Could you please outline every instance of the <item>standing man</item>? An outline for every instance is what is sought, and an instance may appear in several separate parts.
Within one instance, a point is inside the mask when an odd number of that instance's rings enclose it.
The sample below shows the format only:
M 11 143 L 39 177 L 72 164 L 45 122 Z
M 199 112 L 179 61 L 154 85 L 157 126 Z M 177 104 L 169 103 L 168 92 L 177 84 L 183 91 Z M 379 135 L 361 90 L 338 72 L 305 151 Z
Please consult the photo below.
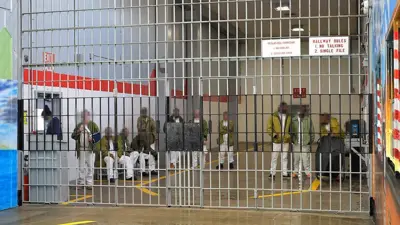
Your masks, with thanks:
M 215 168 L 218 169 L 223 169 L 223 165 L 225 160 L 225 154 L 229 155 L 228 156 L 229 164 L 229 168 L 232 169 L 234 168 L 234 164 L 233 151 L 234 140 L 233 139 L 234 125 L 233 121 L 229 120 L 228 113 L 229 112 L 224 112 L 223 115 L 223 120 L 220 121 L 220 130 L 219 134 L 218 143 L 220 146 L 220 160 L 219 165 Z
M 163 127 L 164 133 L 167 133 L 167 123 L 178 123 L 183 124 L 184 120 L 183 119 L 180 115 L 178 107 L 173 110 L 173 115 L 169 117 L 167 122 L 164 125 L 164 129 Z M 177 151 L 171 151 L 170 154 L 170 168 L 174 168 L 176 167 L 176 163 L 180 160 L 181 156 L 181 152 Z
M 310 158 L 311 144 L 314 142 L 315 136 L 313 123 L 310 116 L 307 115 L 307 110 L 305 106 L 301 106 L 300 110 L 297 117 L 293 118 L 291 127 L 292 139 L 294 155 L 294 172 L 292 175 L 293 178 L 299 177 L 300 181 L 302 176 L 302 167 L 303 165 L 307 178 L 311 178 Z
M 115 160 L 119 160 L 116 162 L 118 162 L 122 155 L 122 151 L 121 146 L 117 145 L 116 139 L 112 134 L 113 132 L 111 128 L 107 127 L 104 132 L 105 134 L 100 141 L 101 158 L 100 156 L 97 161 L 99 165 L 104 166 L 104 162 L 107 169 L 107 176 L 110 183 L 114 183 L 118 176 L 117 168 L 114 165 Z M 132 179 L 132 177 L 129 178 Z
M 82 122 L 77 125 L 73 132 L 71 136 L 76 142 L 76 152 L 79 163 L 79 172 L 78 185 L 88 185 L 87 189 L 92 189 L 93 183 L 93 178 L 95 158 L 95 153 L 98 149 L 100 147 L 93 142 L 92 134 L 99 132 L 99 128 L 94 122 L 90 120 L 90 113 L 88 110 L 84 110 L 81 115 L 82 117 Z
M 139 137 L 150 146 L 150 149 L 145 149 L 147 153 L 148 152 L 147 156 L 143 156 L 144 158 L 148 158 L 153 157 L 155 156 L 149 153 L 151 153 L 155 151 L 156 129 L 156 125 L 154 119 L 149 116 L 148 115 L 147 108 L 143 107 L 140 112 L 140 116 L 137 121 L 137 128 L 139 135 L 140 133 Z M 154 158 L 151 159 L 153 160 L 149 160 L 149 169 L 152 175 L 158 174 L 155 170 L 155 162 Z
M 206 146 L 208 134 L 209 130 L 208 131 L 208 126 L 207 122 L 200 117 L 200 110 L 196 109 L 194 112 L 194 118 L 193 122 L 198 124 L 202 123 L 202 128 L 203 142 L 204 140 L 203 147 L 203 152 L 197 151 L 193 151 L 192 154 L 192 167 L 195 168 L 198 166 L 198 159 L 201 157 L 203 157 L 203 163 L 207 162 L 206 161 L 206 156 L 208 153 L 207 146 Z
M 289 177 L 287 170 L 287 159 L 289 147 L 289 142 L 290 144 L 291 137 L 289 132 L 291 123 L 291 116 L 287 115 L 288 109 L 287 103 L 281 102 L 278 108 L 278 111 L 273 114 L 268 120 L 267 129 L 268 134 L 272 137 L 273 147 L 272 157 L 271 164 L 271 174 L 268 176 L 272 179 L 274 179 L 276 172 L 277 160 L 281 151 L 282 153 L 282 164 L 281 162 L 282 169 L 282 173 L 283 177 Z

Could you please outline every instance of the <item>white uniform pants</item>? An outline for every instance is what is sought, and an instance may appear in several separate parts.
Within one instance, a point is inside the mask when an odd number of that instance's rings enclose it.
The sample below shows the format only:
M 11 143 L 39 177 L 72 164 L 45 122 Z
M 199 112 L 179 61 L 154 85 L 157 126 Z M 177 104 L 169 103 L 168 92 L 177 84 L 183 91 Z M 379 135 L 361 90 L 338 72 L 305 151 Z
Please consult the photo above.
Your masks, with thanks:
M 282 150 L 281 165 L 282 169 L 282 173 L 285 177 L 288 173 L 287 172 L 287 166 L 288 162 L 287 158 L 288 156 L 289 144 L 287 143 L 273 143 L 273 148 L 271 164 L 271 174 L 274 175 L 276 174 L 277 161 L 280 153 Z
M 220 145 L 220 160 L 219 158 L 220 164 L 223 164 L 225 160 L 225 154 L 229 155 L 228 156 L 229 163 L 233 163 L 234 161 L 234 159 L 233 154 L 234 156 L 233 150 L 233 146 L 229 146 L 225 144 L 221 144 L 223 145 Z
M 122 165 L 126 170 L 126 178 L 132 178 L 134 174 L 134 166 L 136 163 L 139 157 L 139 153 L 137 152 L 133 152 L 128 156 L 124 155 L 120 158 L 118 159 L 118 163 Z M 107 173 L 108 179 L 116 179 L 118 176 L 117 170 L 115 168 L 114 162 L 115 162 L 113 158 L 107 155 L 104 159 L 105 162 L 107 167 Z
M 176 151 L 171 151 L 170 154 L 170 163 L 172 163 L 176 168 L 176 164 L 180 161 L 183 156 L 184 152 Z
M 206 145 L 203 145 L 203 151 L 193 151 L 192 154 L 192 167 L 195 168 L 199 165 L 199 162 L 198 161 L 200 157 L 203 157 L 203 165 L 204 165 L 206 160 L 206 156 L 208 153 L 208 151 Z
M 155 168 L 156 164 L 154 156 L 151 154 L 140 153 L 140 171 L 143 172 L 141 173 L 146 172 L 146 165 L 145 161 L 147 158 L 149 165 L 149 171 L 155 171 Z
M 311 170 L 310 167 L 310 145 L 307 145 L 303 146 L 296 144 L 298 145 L 293 145 L 294 159 L 294 172 L 298 172 L 298 175 L 301 176 L 302 174 L 302 167 L 303 167 L 306 174 L 309 175 Z M 297 152 L 302 152 L 300 153 L 295 153 Z
M 79 166 L 79 173 L 78 184 L 81 185 L 85 185 L 85 183 L 88 185 L 93 185 L 94 163 L 95 165 L 95 155 L 96 154 L 91 151 L 86 151 L 82 149 L 80 152 L 80 157 L 78 158 Z

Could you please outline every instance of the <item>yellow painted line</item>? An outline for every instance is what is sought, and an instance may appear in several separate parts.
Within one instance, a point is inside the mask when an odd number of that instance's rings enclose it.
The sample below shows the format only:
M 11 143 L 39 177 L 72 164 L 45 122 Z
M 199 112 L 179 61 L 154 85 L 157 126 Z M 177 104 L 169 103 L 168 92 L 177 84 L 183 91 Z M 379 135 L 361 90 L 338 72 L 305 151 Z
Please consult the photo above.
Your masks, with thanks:
M 97 221 L 79 221 L 77 222 L 73 222 L 69 223 L 59 224 L 60 225 L 76 225 L 85 224 L 94 223 Z
M 261 198 L 276 197 L 290 195 L 292 195 L 306 193 L 308 192 L 317 190 L 320 184 L 320 180 L 316 179 L 312 182 L 311 186 L 309 190 L 297 191 L 291 192 L 287 192 L 272 194 L 258 196 L 257 198 Z M 250 197 L 253 198 L 254 200 L 254 197 Z
M 152 196 L 157 196 L 160 194 L 151 191 L 148 189 L 140 186 L 143 186 L 159 181 L 166 179 L 166 176 L 161 176 L 161 177 L 153 179 L 149 181 L 145 181 L 139 184 L 135 185 L 136 188 L 141 191 Z M 170 174 L 170 176 L 173 176 L 190 171 L 190 169 L 187 169 L 182 171 Z M 218 159 L 205 163 L 205 165 L 213 164 L 214 163 L 219 162 L 219 159 Z M 243 152 L 239 152 L 234 155 L 238 155 Z M 247 150 L 250 151 L 254 149 L 252 148 L 250 149 Z M 173 168 L 172 170 L 174 170 Z
M 316 190 L 317 190 L 320 184 L 320 180 L 316 179 L 312 182 L 311 186 L 311 190 L 315 191 Z
M 87 199 L 94 197 L 91 195 L 87 195 L 79 198 L 77 198 L 66 202 L 60 203 L 63 205 L 68 205 L 68 204 L 77 202 Z

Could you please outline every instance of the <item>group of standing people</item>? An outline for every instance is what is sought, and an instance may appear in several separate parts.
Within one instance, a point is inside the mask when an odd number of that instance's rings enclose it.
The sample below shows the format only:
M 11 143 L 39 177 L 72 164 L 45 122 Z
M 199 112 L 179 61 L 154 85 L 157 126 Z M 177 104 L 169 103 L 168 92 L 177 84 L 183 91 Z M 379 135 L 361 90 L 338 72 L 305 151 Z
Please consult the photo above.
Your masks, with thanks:
M 271 172 L 269 177 L 274 180 L 276 173 L 277 161 L 280 154 L 282 152 L 282 162 L 281 166 L 283 177 L 290 177 L 287 166 L 288 164 L 288 154 L 290 145 L 293 145 L 294 159 L 294 167 L 292 177 L 301 179 L 303 167 L 307 178 L 311 178 L 311 171 L 310 158 L 311 146 L 315 140 L 315 132 L 313 122 L 309 114 L 308 115 L 306 106 L 301 106 L 299 111 L 295 117 L 292 117 L 288 112 L 288 104 L 282 101 L 279 106 L 277 111 L 268 119 L 267 132 L 271 136 L 273 144 L 273 150 L 271 162 Z M 333 135 L 331 136 L 344 137 L 338 120 L 329 114 L 325 113 L 320 115 L 320 136 Z

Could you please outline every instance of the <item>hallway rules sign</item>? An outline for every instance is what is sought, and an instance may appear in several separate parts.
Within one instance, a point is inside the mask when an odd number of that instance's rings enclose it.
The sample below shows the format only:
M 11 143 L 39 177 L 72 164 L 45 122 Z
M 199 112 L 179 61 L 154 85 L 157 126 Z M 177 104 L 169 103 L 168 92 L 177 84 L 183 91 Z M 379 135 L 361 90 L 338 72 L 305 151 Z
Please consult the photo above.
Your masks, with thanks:
M 309 38 L 309 55 L 312 56 L 329 56 L 348 55 L 349 53 L 349 37 L 345 36 L 347 37 L 319 37 Z

